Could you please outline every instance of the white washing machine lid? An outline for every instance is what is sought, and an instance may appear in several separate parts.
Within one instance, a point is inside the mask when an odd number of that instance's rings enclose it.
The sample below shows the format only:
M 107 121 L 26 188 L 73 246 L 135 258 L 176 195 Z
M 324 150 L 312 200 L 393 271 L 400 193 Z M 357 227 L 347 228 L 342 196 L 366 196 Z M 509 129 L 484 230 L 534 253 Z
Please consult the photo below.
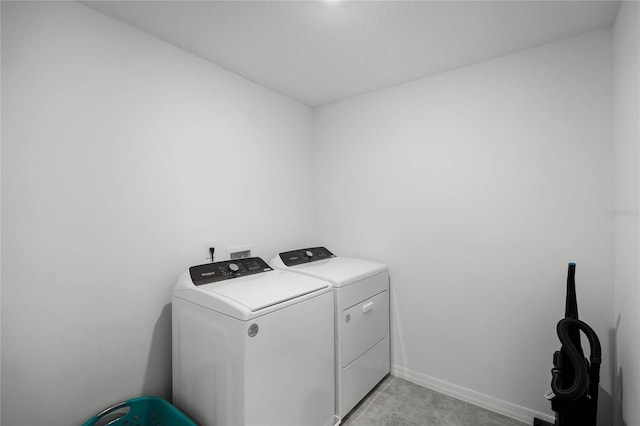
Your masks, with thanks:
M 203 285 L 202 289 L 214 293 L 244 306 L 249 310 L 253 312 L 291 300 L 296 298 L 328 287 L 327 283 L 317 280 L 303 280 L 292 274 L 276 274 L 278 278 L 272 279 L 274 274 L 267 273 L 244 277 L 215 284 Z
M 292 266 L 286 266 L 282 261 L 281 256 L 276 256 L 269 264 L 274 268 L 296 272 L 324 280 L 330 282 L 336 287 L 342 287 L 388 270 L 386 265 L 379 263 L 360 259 L 338 256 L 323 260 L 310 262 Z
M 270 271 L 196 286 L 193 282 L 188 271 L 184 272 L 179 278 L 174 291 L 174 297 L 189 301 L 201 306 L 244 321 L 251 319 L 315 296 L 331 290 L 330 284 L 325 281 L 281 270 Z

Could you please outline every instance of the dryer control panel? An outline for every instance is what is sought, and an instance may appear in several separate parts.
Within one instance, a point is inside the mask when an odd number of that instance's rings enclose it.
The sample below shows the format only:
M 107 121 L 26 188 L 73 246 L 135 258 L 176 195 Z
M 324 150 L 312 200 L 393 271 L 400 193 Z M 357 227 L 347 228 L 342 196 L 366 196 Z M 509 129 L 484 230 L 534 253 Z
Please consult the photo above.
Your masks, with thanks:
M 336 256 L 324 247 L 316 247 L 312 248 L 301 249 L 280 253 L 280 257 L 284 264 L 288 267 L 305 263 L 331 258 Z
M 244 276 L 256 274 L 273 270 L 265 261 L 258 257 L 253 257 L 244 259 L 216 262 L 190 267 L 189 270 L 192 282 L 197 286 Z

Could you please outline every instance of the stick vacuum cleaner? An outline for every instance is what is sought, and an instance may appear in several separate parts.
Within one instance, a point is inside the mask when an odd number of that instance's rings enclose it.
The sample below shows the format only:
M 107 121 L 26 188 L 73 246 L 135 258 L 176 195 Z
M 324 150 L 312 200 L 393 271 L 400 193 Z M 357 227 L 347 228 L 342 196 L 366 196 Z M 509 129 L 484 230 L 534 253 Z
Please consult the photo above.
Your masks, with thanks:
M 591 327 L 578 319 L 578 314 L 575 284 L 575 263 L 569 263 L 568 270 L 565 312 L 565 318 L 560 320 L 557 325 L 557 333 L 562 346 L 553 356 L 551 391 L 546 395 L 551 402 L 551 406 L 556 415 L 555 425 L 566 426 L 596 426 L 598 390 L 601 359 L 601 347 L 598 337 Z M 590 356 L 588 361 L 585 357 L 581 345 L 580 332 L 584 333 L 590 344 Z M 551 424 L 539 419 L 534 419 L 534 426 L 543 426 Z

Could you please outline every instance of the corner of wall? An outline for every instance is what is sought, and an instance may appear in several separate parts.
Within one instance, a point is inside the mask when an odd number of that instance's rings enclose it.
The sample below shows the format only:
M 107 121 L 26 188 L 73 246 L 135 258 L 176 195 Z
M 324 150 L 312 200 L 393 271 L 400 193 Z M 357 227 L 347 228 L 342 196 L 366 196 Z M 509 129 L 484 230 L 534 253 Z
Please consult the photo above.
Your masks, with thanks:
M 2 244 L 0 242 L 0 384 L 1 383 L 2 371 Z M 2 189 L 2 137 L 0 134 L 0 241 L 2 241 Z M 0 52 L 0 100 L 2 98 L 2 86 L 1 82 L 2 78 L 2 55 Z M 0 2 L 0 40 L 2 40 L 1 34 L 2 32 L 2 2 Z M 0 424 L 2 424 L 2 416 L 1 411 L 2 405 L 1 384 L 0 385 Z M 0 128 L 2 130 L 2 102 L 0 101 Z
M 614 281 L 614 355 L 615 359 L 614 412 L 614 425 L 621 426 L 640 424 L 640 407 L 634 402 L 640 400 L 640 367 L 637 362 L 640 356 L 640 338 L 637 333 L 640 323 L 640 315 L 637 310 L 640 300 L 640 267 L 638 260 L 640 253 L 640 178 L 639 170 L 640 162 L 640 61 L 640 3 L 633 1 L 622 1 L 613 27 L 614 73 L 614 165 L 615 175 L 614 184 L 615 204 Z

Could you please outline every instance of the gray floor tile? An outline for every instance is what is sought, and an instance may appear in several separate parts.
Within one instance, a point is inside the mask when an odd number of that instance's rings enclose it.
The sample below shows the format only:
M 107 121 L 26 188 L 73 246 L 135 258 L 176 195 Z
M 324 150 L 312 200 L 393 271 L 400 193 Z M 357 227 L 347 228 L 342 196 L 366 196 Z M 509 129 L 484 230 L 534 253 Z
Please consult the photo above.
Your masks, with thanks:
M 518 421 L 494 412 L 469 404 L 467 408 L 463 413 L 462 418 L 462 426 L 522 426 L 525 424 Z
M 378 401 L 386 403 L 386 407 L 397 407 L 398 412 L 404 416 L 408 421 L 424 424 L 433 424 L 438 426 L 444 422 L 453 423 L 458 422 L 465 407 L 465 403 L 430 390 L 399 378 L 396 378 L 386 389 L 381 395 Z
M 342 426 L 523 426 L 524 424 L 506 417 L 431 390 L 402 379 L 389 375 L 375 390 L 344 419 Z
M 419 426 L 421 424 L 407 418 L 401 408 L 391 408 L 382 406 L 374 403 L 369 405 L 365 411 L 358 416 L 353 418 L 353 422 L 348 424 L 352 426 Z M 425 425 L 430 425 L 439 426 L 437 423 L 422 423 Z

